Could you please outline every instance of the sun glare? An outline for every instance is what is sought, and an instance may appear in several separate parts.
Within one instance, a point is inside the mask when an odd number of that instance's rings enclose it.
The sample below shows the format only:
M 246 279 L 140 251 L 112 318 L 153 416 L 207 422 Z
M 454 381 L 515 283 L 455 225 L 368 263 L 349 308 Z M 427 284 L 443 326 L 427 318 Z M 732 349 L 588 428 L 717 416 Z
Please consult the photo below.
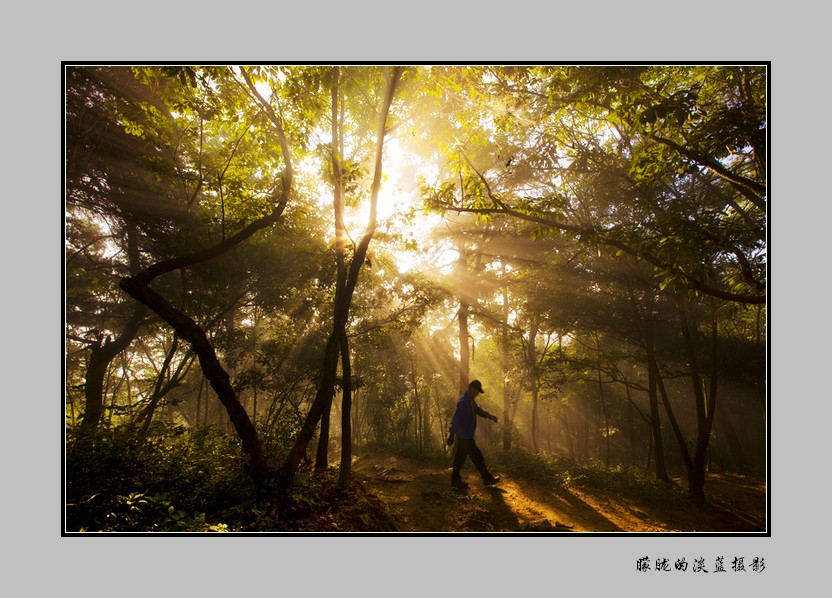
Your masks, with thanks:
M 436 233 L 446 223 L 440 215 L 420 211 L 421 199 L 418 189 L 418 178 L 424 168 L 412 164 L 407 153 L 396 138 L 388 138 L 384 146 L 383 177 L 378 197 L 377 212 L 377 230 L 389 233 L 388 237 L 394 239 L 384 245 L 384 251 L 390 253 L 399 272 L 406 273 L 416 270 L 427 273 L 448 274 L 458 258 L 458 253 L 450 244 L 437 238 Z M 345 221 L 350 239 L 355 242 L 363 235 L 370 215 L 370 201 L 363 201 L 356 206 L 345 211 Z M 332 196 L 323 192 L 319 203 L 322 209 L 331 208 Z M 381 243 L 381 239 L 375 239 L 374 245 Z

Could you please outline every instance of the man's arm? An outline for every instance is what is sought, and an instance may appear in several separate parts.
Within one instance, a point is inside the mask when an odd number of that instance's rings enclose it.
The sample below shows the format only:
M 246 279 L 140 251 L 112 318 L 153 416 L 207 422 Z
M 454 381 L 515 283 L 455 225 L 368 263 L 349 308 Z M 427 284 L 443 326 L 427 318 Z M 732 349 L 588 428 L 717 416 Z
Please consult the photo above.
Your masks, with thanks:
M 475 412 L 481 417 L 492 420 L 492 421 L 496 422 L 498 421 L 497 417 L 491 414 L 477 405 L 476 404 Z

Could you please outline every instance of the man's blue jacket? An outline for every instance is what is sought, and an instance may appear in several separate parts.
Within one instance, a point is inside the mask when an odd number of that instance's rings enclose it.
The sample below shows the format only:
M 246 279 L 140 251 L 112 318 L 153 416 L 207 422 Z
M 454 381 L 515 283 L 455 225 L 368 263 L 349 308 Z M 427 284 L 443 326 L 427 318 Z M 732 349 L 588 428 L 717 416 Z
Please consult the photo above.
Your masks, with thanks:
M 458 400 L 454 414 L 453 414 L 450 427 L 449 444 L 453 442 L 454 437 L 457 436 L 461 439 L 473 439 L 477 424 L 476 415 L 490 419 L 494 417 L 492 415 L 477 405 L 473 397 L 466 390 Z

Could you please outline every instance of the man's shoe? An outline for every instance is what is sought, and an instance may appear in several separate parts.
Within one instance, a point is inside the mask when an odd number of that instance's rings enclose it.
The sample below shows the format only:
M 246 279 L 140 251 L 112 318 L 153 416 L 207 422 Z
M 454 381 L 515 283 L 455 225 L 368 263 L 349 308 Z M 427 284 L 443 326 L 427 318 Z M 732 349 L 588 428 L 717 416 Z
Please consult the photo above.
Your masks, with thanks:
M 464 490 L 468 488 L 469 484 L 461 480 L 453 480 L 452 483 L 452 487 L 459 490 Z
M 492 476 L 485 480 L 484 481 L 484 485 L 487 486 L 493 486 L 497 484 L 500 480 L 500 476 Z

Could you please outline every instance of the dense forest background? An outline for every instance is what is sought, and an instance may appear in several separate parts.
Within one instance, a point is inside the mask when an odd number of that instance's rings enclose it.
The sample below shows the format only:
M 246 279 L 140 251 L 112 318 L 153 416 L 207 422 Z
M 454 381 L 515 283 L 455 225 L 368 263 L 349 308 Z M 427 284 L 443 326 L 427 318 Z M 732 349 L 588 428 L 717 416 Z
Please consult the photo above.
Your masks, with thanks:
M 480 378 L 487 391 L 479 402 L 499 418 L 499 426 L 481 426 L 477 439 L 487 456 L 554 476 L 560 464 L 669 481 L 679 474 L 695 503 L 707 502 L 709 475 L 722 471 L 764 477 L 767 463 L 766 277 L 767 77 L 766 66 L 347 66 L 69 66 L 65 67 L 66 530 L 71 531 L 289 529 L 292 508 L 326 505 L 354 488 L 354 459 L 371 452 L 443 459 L 449 420 L 457 397 L 470 379 Z M 315 481 L 314 472 L 333 472 L 331 493 Z

